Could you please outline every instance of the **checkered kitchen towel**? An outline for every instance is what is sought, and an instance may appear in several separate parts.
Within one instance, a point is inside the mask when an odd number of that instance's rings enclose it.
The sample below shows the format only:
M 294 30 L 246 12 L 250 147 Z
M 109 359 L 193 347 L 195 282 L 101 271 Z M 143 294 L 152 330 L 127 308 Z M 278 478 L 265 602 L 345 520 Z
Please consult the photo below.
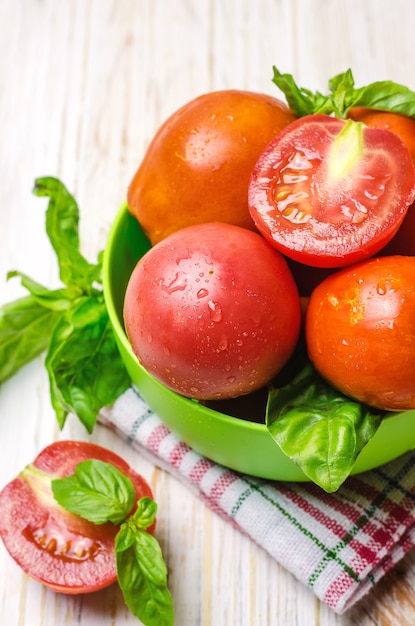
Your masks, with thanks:
M 205 458 L 179 440 L 148 407 L 132 387 L 119 398 L 111 408 L 102 410 L 99 420 L 152 458 L 155 464 L 171 472 L 184 481 L 214 510 L 250 537 L 300 580 L 311 588 L 317 596 L 337 613 L 343 613 L 371 589 L 373 585 L 411 549 L 415 542 L 415 454 L 408 454 L 380 468 L 348 479 L 336 494 L 327 494 L 313 484 L 276 482 L 267 481 L 236 473 Z

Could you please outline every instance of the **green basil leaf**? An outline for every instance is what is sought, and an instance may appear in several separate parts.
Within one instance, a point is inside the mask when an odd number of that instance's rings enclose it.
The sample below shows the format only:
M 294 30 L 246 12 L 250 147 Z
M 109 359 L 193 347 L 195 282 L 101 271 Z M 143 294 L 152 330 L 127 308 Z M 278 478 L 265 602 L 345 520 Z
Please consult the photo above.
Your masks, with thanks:
M 135 535 L 137 531 L 134 526 L 124 523 L 115 538 L 115 547 L 116 551 L 120 553 L 124 551 L 128 551 L 133 545 L 135 541 Z
M 329 114 L 333 112 L 337 117 L 342 118 L 346 117 L 347 112 L 353 105 L 355 96 L 354 81 L 353 74 L 349 68 L 347 71 L 336 76 L 329 80 L 330 99 L 333 107 L 332 111 L 328 110 Z
M 353 98 L 353 102 L 349 104 L 349 109 L 353 106 L 361 106 L 390 112 L 399 113 L 409 117 L 415 118 L 415 92 L 403 85 L 390 81 L 378 81 L 356 90 Z
M 298 87 L 292 75 L 286 73 L 282 74 L 274 65 L 273 70 L 273 82 L 285 95 L 288 105 L 297 117 L 301 117 L 307 115 L 315 113 L 330 114 L 332 111 L 332 103 L 330 98 L 318 92 L 313 92 L 307 89 Z
M 56 325 L 52 334 L 46 358 L 46 367 L 49 375 L 51 398 L 61 428 L 69 412 L 76 414 L 88 431 L 92 432 L 99 411 L 102 407 L 113 403 L 117 397 L 127 389 L 131 382 L 117 347 L 106 307 L 103 298 L 90 296 L 82 298 L 70 309 L 65 312 Z
M 82 295 L 82 291 L 74 285 L 70 287 L 51 290 L 45 287 L 32 279 L 25 274 L 16 270 L 8 271 L 7 278 L 20 277 L 22 286 L 26 288 L 32 295 L 37 302 L 43 307 L 56 311 L 66 310 L 72 305 L 73 301 Z
M 143 524 L 137 511 L 135 515 L 122 524 L 115 540 L 115 545 L 117 572 L 118 581 L 126 603 L 131 612 L 147 626 L 172 626 L 174 622 L 174 611 L 172 599 L 167 586 L 167 568 L 159 545 L 155 537 L 141 528 Z M 147 510 L 152 501 L 146 497 L 143 510 Z
M 96 524 L 102 524 L 109 522 L 120 524 L 128 515 L 131 511 L 135 502 L 135 491 L 131 480 L 113 465 L 96 459 L 90 459 L 77 465 L 73 475 L 52 481 L 52 488 L 53 494 L 58 503 L 67 510 L 78 515 L 87 520 Z
M 61 281 L 68 286 L 75 285 L 85 292 L 90 294 L 93 283 L 101 280 L 101 264 L 91 265 L 80 252 L 79 231 L 79 210 L 75 199 L 58 179 L 51 177 L 46 177 L 35 180 L 34 192 L 36 196 L 49 196 L 49 202 L 46 214 L 46 231 L 57 256 Z
M 330 92 L 333 96 L 336 94 L 345 94 L 350 93 L 354 91 L 355 81 L 350 67 L 346 72 L 340 73 L 330 79 L 328 83 Z
M 151 526 L 155 520 L 156 515 L 157 511 L 157 505 L 155 501 L 148 497 L 144 497 L 139 500 L 137 505 L 137 509 L 133 516 L 131 520 L 135 527 L 142 530 L 145 530 Z
M 316 372 L 309 362 L 291 382 L 282 387 L 270 389 L 266 413 L 266 424 L 270 433 L 285 454 L 296 463 L 311 480 L 328 492 L 335 492 L 349 475 L 359 454 L 368 441 L 372 438 L 385 414 L 379 413 L 341 394 L 324 381 Z
M 321 113 L 329 115 L 333 114 L 338 117 L 345 118 L 351 108 L 359 106 L 397 113 L 411 117 L 415 117 L 415 92 L 403 85 L 390 81 L 378 81 L 360 88 L 355 88 L 354 78 L 350 69 L 333 77 L 329 81 L 329 93 L 326 95 L 303 88 L 298 86 L 291 74 L 283 74 L 274 66 L 273 81 L 286 97 L 287 103 L 294 113 L 299 117 L 311 114 Z
M 54 311 L 46 309 L 40 305 L 33 296 L 29 295 L 3 305 L 0 309 L 0 383 L 13 375 L 24 365 L 39 355 L 47 348 L 52 331 L 58 319 L 57 315 Z

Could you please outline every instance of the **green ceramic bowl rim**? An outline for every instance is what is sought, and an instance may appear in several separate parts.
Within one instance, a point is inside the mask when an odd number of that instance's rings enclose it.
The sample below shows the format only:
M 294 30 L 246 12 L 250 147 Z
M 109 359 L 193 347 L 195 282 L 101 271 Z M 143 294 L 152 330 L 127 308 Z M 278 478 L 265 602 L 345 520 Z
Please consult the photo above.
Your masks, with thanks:
M 127 203 L 123 202 L 110 229 L 104 251 L 103 260 L 103 282 L 104 296 L 109 316 L 118 338 L 122 343 L 123 347 L 135 361 L 138 368 L 147 376 L 151 376 L 139 362 L 134 354 L 124 328 L 117 311 L 114 300 L 113 293 L 111 286 L 112 264 L 112 257 L 115 252 L 114 240 L 118 233 L 121 223 L 125 220 L 125 216 L 128 211 Z M 268 429 L 264 423 L 247 420 L 232 416 L 215 410 L 202 404 L 197 403 L 200 410 L 212 416 L 217 420 L 251 431 L 267 433 Z M 180 395 L 164 386 L 159 381 L 155 381 L 162 386 L 166 393 L 170 393 L 176 396 L 184 403 L 195 403 L 196 401 Z

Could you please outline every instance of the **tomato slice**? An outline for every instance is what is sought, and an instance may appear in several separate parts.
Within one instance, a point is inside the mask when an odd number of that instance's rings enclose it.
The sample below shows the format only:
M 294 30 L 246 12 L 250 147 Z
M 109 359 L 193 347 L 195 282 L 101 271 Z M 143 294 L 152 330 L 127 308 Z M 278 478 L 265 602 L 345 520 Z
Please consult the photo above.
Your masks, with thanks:
M 249 191 L 249 209 L 257 228 L 272 245 L 287 256 L 301 263 L 317 267 L 342 267 L 370 257 L 386 245 L 397 231 L 415 195 L 415 169 L 408 149 L 399 137 L 388 130 L 369 128 L 362 123 L 316 114 L 300 118 L 282 130 L 268 146 L 259 159 L 252 173 Z
M 153 497 L 151 489 L 145 479 L 130 468 L 124 460 L 114 453 L 94 444 L 74 441 L 60 441 L 52 444 L 43 450 L 35 460 L 0 492 L 0 535 L 9 553 L 26 573 L 55 591 L 70 594 L 93 592 L 108 586 L 117 580 L 114 546 L 114 539 L 119 527 L 111 523 L 96 525 L 66 511 L 54 499 L 51 488 L 52 479 L 71 475 L 80 462 L 90 459 L 97 459 L 112 464 L 130 478 L 135 488 L 137 500 L 145 496 Z

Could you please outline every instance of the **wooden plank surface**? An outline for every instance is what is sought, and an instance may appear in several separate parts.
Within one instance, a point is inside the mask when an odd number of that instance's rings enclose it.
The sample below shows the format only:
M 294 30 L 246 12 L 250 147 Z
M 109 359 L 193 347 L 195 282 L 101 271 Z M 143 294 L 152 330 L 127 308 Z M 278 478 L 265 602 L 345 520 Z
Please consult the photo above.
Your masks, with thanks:
M 293 74 L 301 85 L 325 91 L 328 78 L 351 67 L 358 85 L 388 78 L 415 88 L 415 67 L 413 59 L 414 4 L 405 0 L 208 0 L 0 0 L 0 303 L 6 302 L 24 293 L 16 280 L 5 283 L 6 271 L 17 268 L 51 287 L 57 285 L 57 268 L 44 232 L 44 203 L 30 194 L 36 176 L 58 175 L 75 195 L 81 208 L 81 235 L 84 254 L 92 260 L 105 244 L 108 231 L 134 172 L 155 130 L 170 113 L 197 95 L 210 90 L 231 87 L 278 94 L 271 82 L 273 65 Z M 59 438 L 91 439 L 120 453 L 148 478 L 161 505 L 157 534 L 167 559 L 178 626 L 328 626 L 411 625 L 415 623 L 415 554 L 410 554 L 378 584 L 373 593 L 344 616 L 335 615 L 290 574 L 193 496 L 184 486 L 137 454 L 101 426 L 89 438 L 76 420 L 71 418 L 60 433 L 50 405 L 47 377 L 40 357 L 0 388 L 0 486 L 16 475 L 44 446 Z M 101 626 L 137 624 L 137 620 L 129 614 L 116 587 L 90 596 L 67 597 L 49 592 L 22 574 L 0 545 L 0 621 L 10 626 Z

